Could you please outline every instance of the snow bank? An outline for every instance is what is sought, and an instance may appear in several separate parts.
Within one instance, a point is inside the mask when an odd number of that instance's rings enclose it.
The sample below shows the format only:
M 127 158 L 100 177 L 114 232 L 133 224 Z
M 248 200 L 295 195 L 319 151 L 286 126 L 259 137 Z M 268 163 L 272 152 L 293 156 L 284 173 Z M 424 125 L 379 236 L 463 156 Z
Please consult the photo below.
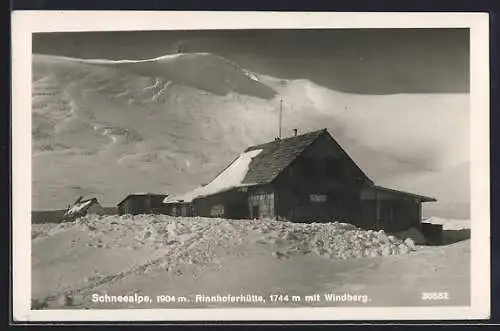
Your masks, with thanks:
M 422 221 L 425 223 L 436 224 L 444 225 L 443 226 L 443 230 L 459 230 L 470 229 L 471 227 L 471 221 L 467 219 L 448 219 L 437 217 L 430 217 Z
M 247 258 L 251 261 L 267 261 L 289 259 L 291 263 L 314 257 L 330 261 L 407 254 L 416 248 L 411 240 L 404 241 L 380 231 L 366 231 L 349 224 L 335 222 L 304 224 L 270 220 L 234 220 L 196 217 L 191 218 L 162 215 L 117 215 L 109 216 L 87 215 L 74 221 L 62 223 L 52 228 L 39 224 L 33 224 L 32 256 L 34 285 L 32 289 L 33 297 L 32 305 L 34 309 L 65 307 L 69 305 L 81 305 L 89 293 L 104 291 L 114 284 L 129 280 L 162 277 L 168 279 L 182 275 L 201 276 L 207 269 L 218 273 L 227 261 L 240 261 Z
M 155 249 L 169 248 L 170 257 L 165 256 L 163 265 L 172 266 L 183 261 L 190 260 L 207 263 L 214 257 L 209 254 L 215 254 L 214 247 L 219 247 L 231 251 L 230 247 L 234 247 L 243 244 L 250 250 L 256 247 L 267 247 L 270 254 L 279 257 L 289 257 L 297 254 L 302 255 L 314 254 L 341 260 L 356 258 L 405 254 L 415 249 L 413 240 L 404 241 L 383 231 L 364 230 L 349 224 L 336 222 L 322 223 L 296 223 L 272 220 L 231 220 L 218 218 L 188 217 L 173 217 L 165 215 L 141 215 L 103 216 L 87 215 L 73 222 L 62 224 L 57 231 L 45 231 L 39 240 L 47 240 L 52 236 L 74 227 L 99 234 L 88 237 L 99 241 L 93 243 L 89 242 L 86 246 L 111 248 L 116 247 L 147 247 Z M 34 223 L 33 232 L 41 232 Z
M 164 203 L 175 202 L 177 201 L 190 202 L 196 198 L 214 194 L 220 192 L 222 192 L 237 187 L 242 186 L 242 182 L 247 174 L 251 160 L 259 154 L 263 149 L 254 150 L 240 154 L 238 158 L 230 164 L 231 165 L 221 173 L 211 182 L 205 186 L 201 186 L 192 191 L 180 196 L 168 197 L 164 199 Z
M 384 256 L 409 253 L 410 251 L 415 249 L 413 242 L 408 241 L 406 242 L 393 236 L 386 234 L 383 230 L 377 231 L 360 229 L 351 224 L 334 222 L 332 223 L 313 223 L 309 224 L 272 221 L 267 221 L 264 223 L 255 225 L 257 230 L 267 234 L 258 240 L 261 243 L 276 243 L 278 246 L 275 256 L 279 257 L 297 254 L 307 254 L 312 253 L 334 259 L 338 259 L 342 260 L 356 258 Z
M 53 229 L 58 227 L 61 224 L 55 223 L 41 223 L 35 224 L 37 223 L 33 224 L 32 223 L 31 235 L 32 239 L 37 238 L 44 237 L 48 235 Z

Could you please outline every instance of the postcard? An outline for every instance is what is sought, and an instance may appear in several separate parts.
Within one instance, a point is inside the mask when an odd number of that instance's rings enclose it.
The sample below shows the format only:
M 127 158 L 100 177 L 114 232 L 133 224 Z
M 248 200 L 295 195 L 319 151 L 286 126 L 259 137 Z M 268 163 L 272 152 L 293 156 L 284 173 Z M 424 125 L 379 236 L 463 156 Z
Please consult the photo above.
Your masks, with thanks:
M 12 13 L 13 261 L 13 308 L 16 321 L 321 321 L 485 319 L 490 314 L 489 89 L 488 14 L 479 13 L 389 13 L 18 11 Z

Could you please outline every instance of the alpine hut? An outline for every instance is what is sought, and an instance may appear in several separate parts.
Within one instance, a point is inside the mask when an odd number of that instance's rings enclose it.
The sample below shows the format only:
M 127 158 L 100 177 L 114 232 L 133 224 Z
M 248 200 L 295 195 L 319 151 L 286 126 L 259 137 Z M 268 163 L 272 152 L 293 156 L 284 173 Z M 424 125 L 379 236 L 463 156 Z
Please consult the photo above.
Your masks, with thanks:
M 164 213 L 164 207 L 163 200 L 169 195 L 165 194 L 158 194 L 146 192 L 147 193 L 138 193 L 130 194 L 123 199 L 117 206 L 119 215 L 129 214 L 133 215 L 142 214 L 159 214 Z
M 398 231 L 421 225 L 421 203 L 435 201 L 434 198 L 378 186 L 365 174 L 329 133 L 326 129 L 282 139 L 278 139 L 264 144 L 249 147 L 209 183 L 183 195 L 168 197 L 163 201 L 167 206 L 168 213 L 174 216 L 193 216 L 220 217 L 241 219 L 250 218 L 281 218 L 296 222 L 316 222 L 335 221 L 351 223 L 364 228 Z

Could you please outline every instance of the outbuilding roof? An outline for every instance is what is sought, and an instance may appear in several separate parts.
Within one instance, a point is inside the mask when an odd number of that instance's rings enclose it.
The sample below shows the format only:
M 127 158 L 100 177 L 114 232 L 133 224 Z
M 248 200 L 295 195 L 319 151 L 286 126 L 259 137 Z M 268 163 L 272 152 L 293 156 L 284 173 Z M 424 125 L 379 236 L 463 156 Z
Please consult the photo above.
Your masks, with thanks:
M 120 205 L 127 200 L 132 197 L 147 196 L 155 196 L 162 197 L 164 200 L 167 196 L 168 198 L 168 194 L 160 193 L 142 192 L 138 193 L 135 193 L 129 194 L 121 201 L 117 204 L 118 206 Z

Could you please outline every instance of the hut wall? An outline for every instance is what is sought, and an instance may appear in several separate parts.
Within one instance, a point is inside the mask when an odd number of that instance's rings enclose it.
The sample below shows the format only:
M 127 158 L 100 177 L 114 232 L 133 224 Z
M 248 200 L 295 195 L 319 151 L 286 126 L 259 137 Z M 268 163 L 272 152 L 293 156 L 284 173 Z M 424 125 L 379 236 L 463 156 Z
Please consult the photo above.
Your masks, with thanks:
M 365 229 L 377 229 L 377 203 L 375 199 L 370 199 L 366 200 L 361 200 L 361 214 L 360 218 L 358 222 L 358 226 Z
M 198 214 L 195 205 L 192 203 L 168 203 L 170 204 L 165 204 L 158 208 L 158 213 L 163 214 L 165 214 L 176 217 L 191 217 L 198 216 Z
M 129 197 L 129 198 L 125 200 L 120 204 L 118 208 L 119 212 L 120 215 L 129 214 L 134 215 L 146 213 L 148 209 L 147 204 L 145 199 L 140 197 Z
M 150 200 L 149 202 L 150 206 L 149 211 L 154 214 L 166 214 L 167 210 L 165 205 L 162 201 L 168 196 L 166 195 L 150 195 Z
M 421 225 L 422 233 L 424 234 L 425 238 L 429 244 L 442 244 L 443 242 L 443 226 L 442 224 L 438 224 L 422 223 Z
M 253 219 L 264 218 L 273 218 L 275 215 L 275 205 L 274 190 L 272 186 L 262 186 L 260 187 L 253 188 L 249 191 L 248 200 L 248 204 L 249 218 Z
M 276 214 L 291 221 L 304 222 L 322 222 L 337 221 L 355 223 L 360 219 L 361 213 L 360 192 L 363 182 L 355 166 L 345 158 L 341 151 L 325 137 L 317 141 L 311 146 L 280 174 L 275 181 L 275 193 Z
M 361 195 L 362 207 L 361 219 L 360 227 L 372 229 L 383 229 L 389 232 L 403 231 L 412 227 L 419 228 L 420 224 L 421 202 L 409 196 L 403 194 L 383 192 L 379 192 L 375 190 L 370 190 L 362 191 Z
M 95 203 L 93 203 L 87 210 L 87 214 L 91 214 L 102 215 L 106 214 L 106 213 L 103 207 L 97 202 Z
M 193 202 L 198 216 L 209 217 L 218 217 L 234 219 L 244 219 L 249 217 L 247 200 L 248 194 L 244 189 L 239 189 L 232 190 L 197 199 Z
M 146 214 L 165 213 L 165 207 L 163 203 L 162 203 L 166 195 L 132 195 L 120 203 L 118 207 L 118 211 L 120 215 L 127 214 L 137 215 L 138 214 Z
M 345 194 L 335 191 L 318 190 L 313 187 L 303 187 L 301 192 L 293 191 L 289 191 L 281 186 L 277 194 L 278 215 L 291 221 L 304 222 L 334 222 L 332 221 L 346 222 L 355 224 L 360 218 L 360 206 L 359 199 L 354 195 Z

